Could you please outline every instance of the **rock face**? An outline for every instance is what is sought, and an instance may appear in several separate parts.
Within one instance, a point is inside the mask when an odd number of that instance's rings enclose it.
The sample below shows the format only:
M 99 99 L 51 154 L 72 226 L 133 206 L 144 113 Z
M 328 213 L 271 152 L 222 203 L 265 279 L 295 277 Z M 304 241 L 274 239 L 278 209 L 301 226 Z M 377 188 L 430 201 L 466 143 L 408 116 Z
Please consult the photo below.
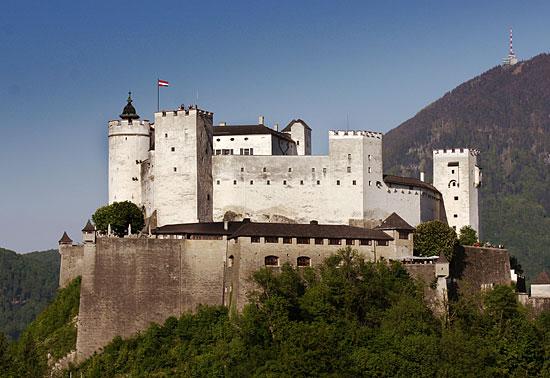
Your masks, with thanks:
M 547 231 L 550 227 L 550 125 L 550 55 L 543 54 L 513 66 L 498 66 L 462 84 L 422 110 L 416 115 L 385 135 L 384 164 L 387 172 L 417 177 L 422 170 L 431 177 L 432 167 L 431 150 L 462 146 L 480 150 L 478 161 L 483 170 L 483 187 L 480 191 L 480 232 L 483 239 L 506 245 L 512 254 L 517 257 L 531 279 L 545 266 L 550 266 L 550 235 Z

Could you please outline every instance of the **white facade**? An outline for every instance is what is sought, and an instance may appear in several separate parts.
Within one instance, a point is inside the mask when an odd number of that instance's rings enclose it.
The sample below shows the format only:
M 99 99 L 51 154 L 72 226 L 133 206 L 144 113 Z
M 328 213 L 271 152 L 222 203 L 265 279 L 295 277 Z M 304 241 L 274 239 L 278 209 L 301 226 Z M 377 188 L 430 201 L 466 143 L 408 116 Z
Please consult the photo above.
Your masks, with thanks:
M 477 165 L 477 155 L 480 153 L 476 150 L 462 149 L 446 149 L 433 151 L 433 168 L 434 186 L 442 193 L 445 207 L 448 224 L 458 232 L 464 226 L 469 225 L 479 233 L 478 198 L 478 189 L 481 184 L 481 173 L 480 169 Z
M 311 155 L 311 129 L 305 122 L 300 119 L 289 122 L 288 126 L 283 129 L 283 132 L 288 133 L 291 137 L 296 143 L 297 155 Z
M 531 284 L 531 297 L 544 298 L 550 298 L 550 284 Z
M 394 211 L 413 227 L 422 222 L 435 219 L 445 220 L 443 199 L 447 210 L 447 217 L 451 222 L 456 220 L 451 214 L 460 211 L 459 221 L 463 221 L 477 229 L 477 189 L 479 172 L 475 164 L 475 155 L 466 150 L 461 153 L 434 152 L 434 176 L 440 192 L 431 185 L 416 179 L 384 175 L 382 160 L 382 133 L 366 131 L 329 131 L 329 154 L 324 156 L 312 156 L 306 146 L 310 145 L 310 128 L 299 122 L 290 123 L 290 134 L 303 141 L 300 154 L 280 155 L 274 153 L 273 140 L 281 137 L 255 129 L 258 133 L 213 136 L 212 113 L 194 108 L 155 113 L 155 125 L 145 122 L 113 121 L 109 123 L 109 202 L 129 200 L 144 208 L 147 217 L 156 212 L 158 226 L 169 224 L 202 222 L 216 220 L 250 218 L 255 221 L 306 223 L 313 220 L 328 224 L 348 224 L 373 228 Z M 212 155 L 216 148 L 231 147 L 232 143 L 239 148 L 254 148 L 254 155 Z M 446 184 L 456 176 L 461 191 L 461 201 L 449 204 L 455 194 Z M 448 169 L 448 162 L 457 160 L 461 172 L 451 173 Z

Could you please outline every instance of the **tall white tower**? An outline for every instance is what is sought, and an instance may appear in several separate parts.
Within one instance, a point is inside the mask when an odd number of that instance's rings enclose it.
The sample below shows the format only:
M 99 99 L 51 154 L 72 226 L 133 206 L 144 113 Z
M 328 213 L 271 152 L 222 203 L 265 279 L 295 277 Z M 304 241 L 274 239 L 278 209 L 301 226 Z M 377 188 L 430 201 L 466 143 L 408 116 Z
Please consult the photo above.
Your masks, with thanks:
M 509 41 L 509 52 L 507 57 L 503 59 L 503 65 L 511 66 L 517 64 L 518 60 L 514 52 L 513 47 L 513 35 L 512 28 L 510 28 Z
M 124 108 L 119 120 L 113 120 L 108 123 L 109 156 L 108 181 L 108 189 L 109 203 L 125 201 L 130 201 L 141 207 L 142 203 L 141 172 L 141 162 L 148 158 L 150 143 L 150 125 L 148 120 L 140 121 L 135 109 L 132 104 L 131 93 L 129 93 L 127 105 Z
M 212 173 L 213 113 L 191 107 L 186 110 L 183 106 L 176 110 L 170 111 L 162 111 L 155 113 L 155 132 L 154 203 L 157 213 L 157 225 L 203 222 L 212 221 L 213 211 L 213 192 Z
M 481 171 L 477 164 L 477 156 L 480 151 L 468 149 L 444 149 L 442 150 L 433 150 L 433 185 L 442 193 L 448 224 L 458 232 L 463 226 L 468 225 L 475 229 L 479 233 L 478 196 L 478 190 L 481 184 Z

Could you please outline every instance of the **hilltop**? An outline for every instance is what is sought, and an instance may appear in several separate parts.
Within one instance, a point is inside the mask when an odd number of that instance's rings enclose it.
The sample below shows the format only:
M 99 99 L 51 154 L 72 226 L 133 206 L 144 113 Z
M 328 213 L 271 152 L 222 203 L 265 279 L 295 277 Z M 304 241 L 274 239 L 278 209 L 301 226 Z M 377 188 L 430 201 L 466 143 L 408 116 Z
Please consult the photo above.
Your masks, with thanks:
M 428 178 L 432 175 L 432 149 L 459 147 L 478 148 L 481 152 L 479 162 L 483 170 L 483 186 L 480 192 L 480 230 L 482 239 L 505 245 L 519 260 L 530 279 L 542 270 L 550 268 L 550 173 L 550 55 L 543 54 L 509 67 L 498 66 L 458 86 L 385 135 L 384 161 L 387 173 L 418 177 L 420 171 L 425 171 Z
M 60 258 L 57 250 L 52 250 L 22 254 L 6 249 L 0 248 L 0 332 L 13 339 L 17 339 L 24 328 L 49 304 L 55 295 L 58 286 Z

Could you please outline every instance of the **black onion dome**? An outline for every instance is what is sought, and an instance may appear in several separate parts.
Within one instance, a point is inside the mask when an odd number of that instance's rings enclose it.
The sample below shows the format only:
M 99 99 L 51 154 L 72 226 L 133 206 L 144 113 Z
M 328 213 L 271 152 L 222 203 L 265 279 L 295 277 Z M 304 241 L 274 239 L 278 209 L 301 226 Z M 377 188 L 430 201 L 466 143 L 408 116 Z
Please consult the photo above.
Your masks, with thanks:
M 127 104 L 124 108 L 122 113 L 120 116 L 121 119 L 130 120 L 137 119 L 141 118 L 137 114 L 135 109 L 133 105 L 132 104 L 131 92 L 128 92 L 129 95 L 127 100 Z

